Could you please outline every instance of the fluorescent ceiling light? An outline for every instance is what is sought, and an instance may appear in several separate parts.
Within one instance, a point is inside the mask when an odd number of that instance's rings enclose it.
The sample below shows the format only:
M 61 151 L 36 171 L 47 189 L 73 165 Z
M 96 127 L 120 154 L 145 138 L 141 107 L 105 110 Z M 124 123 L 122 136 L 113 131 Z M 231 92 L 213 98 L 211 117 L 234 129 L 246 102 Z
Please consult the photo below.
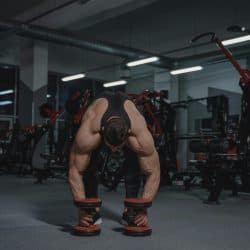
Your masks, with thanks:
M 171 75 L 175 75 L 182 74 L 190 72 L 198 71 L 203 69 L 203 67 L 201 66 L 194 66 L 196 67 L 191 67 L 180 69 L 175 70 L 171 71 L 170 72 Z
M 49 94 L 47 94 L 46 97 L 49 98 L 52 96 Z
M 132 67 L 140 65 L 154 62 L 159 60 L 159 57 L 149 57 L 151 58 L 147 58 L 134 61 L 130 62 L 129 62 L 126 64 L 128 67 Z
M 123 80 L 118 80 L 120 81 L 108 82 L 103 84 L 104 87 L 111 87 L 121 85 L 127 84 L 127 81 Z
M 0 101 L 0 106 L 8 105 L 14 103 L 11 101 Z
M 9 89 L 9 90 L 0 91 L 0 95 L 5 95 L 14 93 L 14 90 L 13 89 Z
M 235 38 L 222 41 L 222 44 L 226 46 L 229 45 L 235 44 L 243 42 L 250 41 L 250 35 L 246 35 L 244 36 L 243 36 Z
M 63 77 L 62 80 L 64 82 L 70 81 L 82 78 L 86 77 L 85 76 L 85 74 L 75 74 L 77 75 L 66 76 L 68 77 Z

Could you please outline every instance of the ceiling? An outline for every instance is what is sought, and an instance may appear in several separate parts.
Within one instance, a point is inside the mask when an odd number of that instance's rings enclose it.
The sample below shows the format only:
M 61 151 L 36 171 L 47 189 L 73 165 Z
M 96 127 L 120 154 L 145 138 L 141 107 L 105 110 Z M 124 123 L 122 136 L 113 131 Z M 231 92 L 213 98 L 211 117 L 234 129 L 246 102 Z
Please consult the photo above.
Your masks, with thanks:
M 103 21 L 147 5 L 158 0 L 78 0 L 74 1 L 66 0 L 39 0 L 19 1 L 11 0 L 6 4 L 0 4 L 0 16 L 3 18 L 13 19 L 38 25 L 56 29 L 68 29 L 77 30 L 82 29 Z M 36 20 L 29 22 L 29 20 L 35 18 Z
M 37 5 L 43 3 L 41 2 L 45 2 L 45 0 L 29 0 L 23 1 L 10 0 L 6 1 L 1 1 L 0 4 L 0 17 L 2 18 L 6 18 L 11 19 L 17 15 L 18 15 Z
M 0 17 L 21 22 L 46 27 L 52 29 L 72 31 L 81 39 L 97 39 L 108 44 L 123 45 L 128 48 L 137 48 L 159 54 L 176 58 L 180 57 L 196 55 L 201 51 L 192 47 L 188 50 L 181 50 L 170 54 L 165 52 L 188 46 L 188 40 L 187 35 L 191 37 L 205 30 L 212 30 L 221 35 L 224 35 L 227 25 L 235 23 L 237 24 L 241 21 L 249 21 L 249 14 L 247 8 L 250 4 L 245 2 L 245 0 L 238 0 L 236 3 L 224 5 L 226 1 L 218 2 L 214 0 L 207 2 L 201 2 L 197 0 L 184 1 L 178 0 L 174 1 L 158 0 L 78 0 L 74 1 L 66 0 L 33 0 L 19 1 L 9 0 L 7 4 L 0 3 Z M 0 39 L 0 47 L 7 51 L 7 47 L 15 48 L 15 45 L 7 40 L 8 36 L 4 34 Z M 211 45 L 206 48 L 202 47 L 202 52 L 207 52 L 211 50 L 216 50 L 215 45 Z M 204 10 L 210 15 L 208 20 L 202 17 Z M 119 38 L 114 41 L 112 39 L 114 34 Z M 142 26 L 143 30 L 137 30 Z M 109 36 L 110 31 L 114 32 Z M 12 36 L 15 32 L 10 33 Z

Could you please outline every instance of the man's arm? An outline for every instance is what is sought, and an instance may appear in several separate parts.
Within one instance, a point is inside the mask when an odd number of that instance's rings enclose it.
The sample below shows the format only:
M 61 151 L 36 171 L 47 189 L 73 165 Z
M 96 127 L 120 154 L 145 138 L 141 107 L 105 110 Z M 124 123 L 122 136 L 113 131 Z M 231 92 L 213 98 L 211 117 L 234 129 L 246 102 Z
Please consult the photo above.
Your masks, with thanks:
M 159 186 L 160 180 L 160 166 L 158 154 L 155 148 L 153 139 L 144 122 L 142 122 L 139 130 L 136 130 L 135 136 L 129 137 L 129 144 L 133 150 L 137 153 L 138 160 L 143 173 L 146 177 L 146 181 L 144 187 L 142 198 L 153 200 L 157 192 Z M 146 210 L 141 210 L 136 216 L 134 222 L 138 226 L 144 226 L 148 224 L 148 218 Z
M 160 181 L 160 169 L 159 158 L 158 154 L 156 150 L 154 150 L 152 154 L 147 156 L 138 156 L 139 162 L 142 169 L 143 173 L 146 177 L 146 181 L 144 187 L 142 198 L 153 200 L 158 190 Z
M 155 196 L 157 192 L 159 186 L 160 180 L 160 168 L 159 157 L 154 144 L 154 141 L 151 134 L 146 125 L 144 118 L 139 114 L 132 123 L 134 127 L 132 125 L 132 135 L 128 139 L 129 146 L 136 152 L 142 172 L 146 177 L 146 184 L 145 182 L 142 198 L 146 198 L 152 200 Z
M 153 138 L 149 130 L 148 130 L 146 122 L 144 118 L 140 113 L 136 107 L 131 101 L 127 101 L 124 107 L 128 114 L 131 122 L 131 133 L 128 139 L 128 144 L 134 152 L 136 152 L 139 162 L 142 171 L 146 177 L 146 182 L 144 186 L 143 197 L 152 200 L 156 194 L 159 186 L 160 180 L 160 168 L 159 157 L 155 147 Z
M 95 115 L 92 111 L 88 111 L 85 115 L 81 126 L 77 133 L 75 140 L 71 149 L 69 165 L 69 179 L 68 177 L 70 187 L 74 200 L 79 199 L 85 198 L 85 192 L 84 185 L 82 177 L 89 164 L 92 151 L 97 148 L 101 141 L 100 133 L 93 132 L 93 122 L 95 119 Z
M 69 176 L 68 178 L 71 192 L 73 196 L 74 200 L 85 198 L 85 192 L 83 180 L 83 174 L 87 167 L 89 163 L 90 159 L 90 153 L 83 153 L 77 144 L 76 140 L 72 147 L 72 149 L 70 155 Z
M 98 136 L 93 136 L 87 137 L 89 136 L 85 134 L 81 134 L 81 128 L 72 147 L 70 158 L 69 175 L 69 183 L 72 195 L 74 200 L 77 200 L 86 198 L 85 189 L 83 179 L 83 175 L 89 164 L 92 150 L 98 143 L 99 139 L 100 140 Z M 83 209 L 79 209 L 79 223 L 83 226 L 89 226 L 93 221 L 92 215 L 88 214 L 88 212 Z M 83 142 L 83 145 L 80 144 Z

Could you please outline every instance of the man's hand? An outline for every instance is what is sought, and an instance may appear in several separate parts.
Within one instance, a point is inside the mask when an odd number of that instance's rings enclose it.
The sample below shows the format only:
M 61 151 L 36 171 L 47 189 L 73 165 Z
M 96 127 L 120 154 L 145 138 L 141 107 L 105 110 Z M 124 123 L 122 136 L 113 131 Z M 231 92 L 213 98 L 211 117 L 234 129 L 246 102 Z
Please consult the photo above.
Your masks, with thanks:
M 148 218 L 146 209 L 143 209 L 139 211 L 136 216 L 134 222 L 137 226 L 146 226 L 148 223 Z
M 88 214 L 84 209 L 80 209 L 79 214 L 79 222 L 80 226 L 88 226 L 93 222 L 92 215 Z

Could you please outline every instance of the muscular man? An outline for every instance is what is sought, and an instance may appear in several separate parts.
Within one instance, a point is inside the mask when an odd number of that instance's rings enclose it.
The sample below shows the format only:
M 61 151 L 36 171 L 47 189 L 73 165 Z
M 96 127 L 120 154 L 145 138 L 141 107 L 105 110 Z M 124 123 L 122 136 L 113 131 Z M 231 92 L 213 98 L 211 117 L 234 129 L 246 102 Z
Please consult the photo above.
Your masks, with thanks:
M 87 197 L 91 197 L 90 194 L 86 194 L 87 188 L 86 182 L 89 182 L 90 178 L 85 178 L 85 182 L 83 177 L 88 171 L 90 167 L 94 152 L 100 145 L 103 142 L 114 152 L 124 147 L 129 151 L 134 152 L 137 157 L 130 157 L 130 162 L 124 167 L 129 169 L 127 177 L 125 175 L 125 186 L 127 181 L 127 186 L 130 187 L 131 179 L 138 181 L 138 178 L 133 178 L 130 173 L 136 173 L 136 162 L 138 162 L 138 168 L 142 174 L 146 177 L 142 197 L 152 201 L 158 190 L 160 179 L 160 167 L 158 154 L 155 148 L 153 139 L 144 119 L 133 103 L 126 95 L 120 92 L 113 94 L 110 92 L 105 92 L 99 96 L 87 110 L 82 120 L 82 123 L 78 131 L 71 150 L 69 172 L 69 182 L 72 195 L 75 200 Z M 135 223 L 139 226 L 146 225 L 148 221 L 147 214 L 142 212 L 135 219 Z M 80 223 L 84 226 L 88 226 L 92 219 L 88 214 L 81 210 L 80 215 Z M 138 192 L 134 190 L 130 190 L 126 186 L 126 198 L 133 198 Z M 93 197 L 97 196 L 94 191 Z M 137 184 L 132 182 L 132 186 Z

